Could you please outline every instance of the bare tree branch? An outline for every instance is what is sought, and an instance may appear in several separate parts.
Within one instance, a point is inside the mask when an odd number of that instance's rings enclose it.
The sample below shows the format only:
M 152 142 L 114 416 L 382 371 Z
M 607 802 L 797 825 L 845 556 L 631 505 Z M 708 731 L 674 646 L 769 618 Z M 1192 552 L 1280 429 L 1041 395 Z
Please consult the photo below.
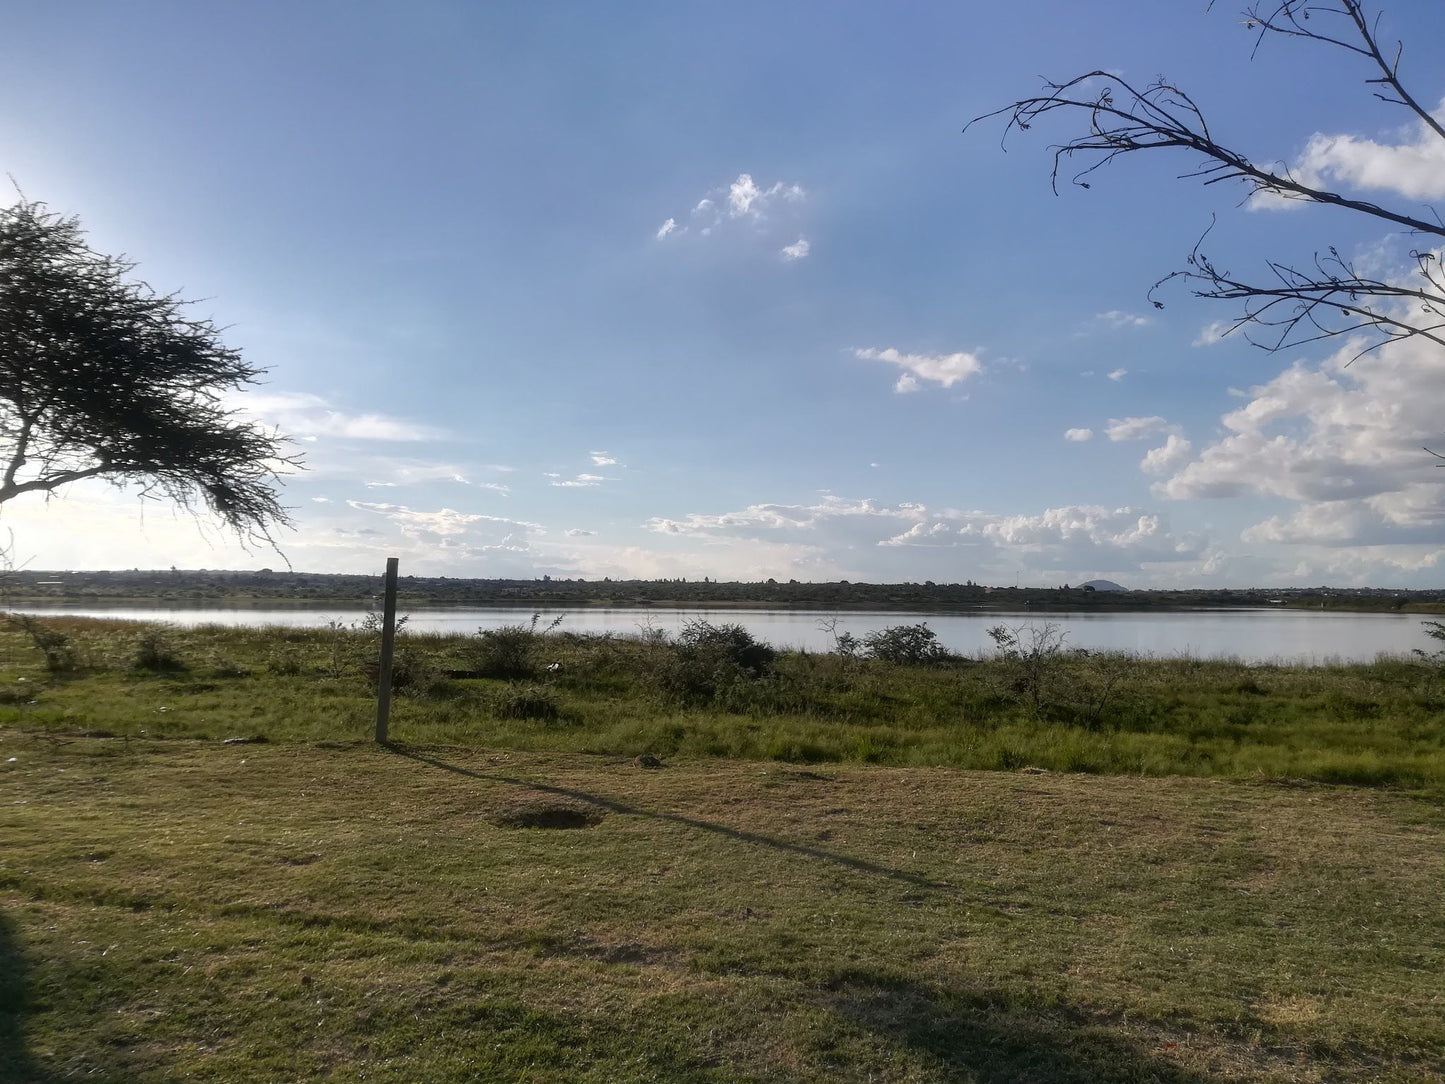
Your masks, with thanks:
M 1409 207 L 1386 206 L 1324 187 L 1317 178 L 1296 176 L 1288 166 L 1263 166 L 1215 138 L 1201 108 L 1186 92 L 1161 77 L 1142 87 L 1097 69 L 1061 83 L 1046 82 L 1044 92 L 975 118 L 966 128 L 986 119 L 1005 117 L 1003 140 L 1015 131 L 1027 131 L 1051 113 L 1078 114 L 1085 118 L 1086 132 L 1054 148 L 1051 182 L 1055 191 L 1067 163 L 1084 161 L 1071 181 L 1087 189 L 1092 174 L 1124 155 L 1142 151 L 1181 150 L 1201 155 L 1203 164 L 1179 176 L 1211 185 L 1234 180 L 1246 184 L 1250 197 L 1275 197 L 1340 208 L 1424 236 L 1445 239 L 1445 222 Z M 1270 260 L 1266 280 L 1251 281 L 1237 277 L 1208 258 L 1197 243 L 1184 269 L 1163 276 L 1149 292 L 1151 303 L 1163 308 L 1156 291 L 1175 279 L 1190 283 L 1196 296 L 1244 303 L 1230 331 L 1244 329 L 1251 342 L 1271 351 L 1337 335 L 1366 331 L 1375 338 L 1370 348 L 1417 335 L 1445 347 L 1445 290 L 1438 251 L 1412 251 L 1417 273 L 1410 283 L 1360 273 L 1332 246 L 1303 266 Z M 1445 141 L 1445 126 L 1419 103 L 1400 77 L 1401 44 L 1388 57 L 1360 0 L 1258 0 L 1244 11 L 1246 26 L 1259 34 L 1255 49 L 1269 34 L 1302 39 L 1367 59 L 1380 74 L 1365 81 L 1381 101 L 1407 109 L 1431 136 Z M 1249 334 L 1253 328 L 1268 328 L 1265 334 Z M 1325 24 L 1336 18 L 1339 31 Z

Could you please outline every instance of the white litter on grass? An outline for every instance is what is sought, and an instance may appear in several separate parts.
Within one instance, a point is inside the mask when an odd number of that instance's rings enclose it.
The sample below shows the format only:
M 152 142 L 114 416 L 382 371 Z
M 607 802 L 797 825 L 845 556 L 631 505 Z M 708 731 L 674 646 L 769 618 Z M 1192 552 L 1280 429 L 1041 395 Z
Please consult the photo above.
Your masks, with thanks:
M 17 762 L 18 758 L 14 757 L 9 757 L 6 763 L 13 763 Z

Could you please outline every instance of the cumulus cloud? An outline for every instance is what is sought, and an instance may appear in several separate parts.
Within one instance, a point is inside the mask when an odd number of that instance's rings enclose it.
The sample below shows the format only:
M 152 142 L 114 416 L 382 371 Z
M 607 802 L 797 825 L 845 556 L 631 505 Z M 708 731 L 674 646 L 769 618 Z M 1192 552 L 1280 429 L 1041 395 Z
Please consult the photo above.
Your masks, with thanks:
M 752 233 L 778 246 L 783 260 L 794 261 L 807 257 L 810 249 L 809 242 L 801 237 L 791 243 L 783 244 L 789 236 L 797 236 L 799 209 L 806 199 L 806 192 L 800 185 L 779 180 L 767 186 L 759 185 L 750 173 L 740 173 L 735 180 L 712 190 L 693 205 L 685 223 L 669 216 L 655 234 L 659 240 L 692 232 L 699 237 L 710 237 L 726 228 L 730 230 L 746 225 Z
M 573 528 L 565 531 L 565 536 L 574 538 L 578 537 L 595 536 L 597 532 L 589 530 L 577 528 Z
M 730 217 L 762 217 L 771 206 L 779 200 L 801 200 L 805 194 L 801 186 L 778 181 L 765 190 L 755 183 L 751 174 L 743 173 L 729 186 L 727 198 Z
M 1158 416 L 1128 417 L 1121 419 L 1110 419 L 1105 431 L 1109 440 L 1115 442 L 1145 439 L 1177 431 L 1177 427 L 1171 425 L 1165 418 Z
M 1176 433 L 1170 433 L 1164 445 L 1150 450 L 1141 461 L 1141 470 L 1151 474 L 1162 474 L 1172 470 L 1189 458 L 1192 452 L 1192 443 Z
M 1111 381 L 1117 382 L 1122 381 L 1129 371 L 1123 368 L 1117 368 L 1107 373 L 1107 378 Z
M 794 261 L 805 258 L 809 255 L 810 245 L 806 239 L 801 237 L 794 243 L 784 247 L 779 251 L 785 260 Z
M 1369 544 L 1408 543 L 1430 532 L 1437 543 L 1443 536 L 1440 510 L 1445 507 L 1445 478 L 1421 447 L 1445 444 L 1445 364 L 1436 345 L 1418 338 L 1393 343 L 1355 360 L 1360 344 L 1351 342 L 1319 366 L 1297 361 L 1268 383 L 1252 388 L 1244 405 L 1220 419 L 1226 434 L 1154 489 L 1159 495 L 1180 499 L 1261 495 L 1302 504 L 1292 515 L 1273 517 L 1251 529 L 1250 538 L 1264 541 Z
M 1445 142 L 1422 122 L 1415 122 L 1409 139 L 1392 145 L 1350 135 L 1315 134 L 1308 143 L 1295 169 L 1298 174 L 1311 180 L 1393 192 L 1414 200 L 1432 200 L 1445 198 Z M 1438 118 L 1445 118 L 1445 101 L 1434 114 Z
M 892 347 L 883 349 L 869 348 L 854 349 L 855 356 L 864 360 L 876 360 L 895 365 L 904 370 L 895 385 L 895 391 L 902 393 L 917 391 L 921 386 L 921 381 L 927 381 L 948 388 L 980 372 L 983 367 L 977 352 L 960 352 L 943 355 L 905 354 Z
M 590 451 L 589 455 L 594 465 L 599 466 L 612 466 L 619 465 L 618 460 L 605 451 Z
M 814 505 L 757 504 L 738 511 L 651 520 L 647 527 L 663 535 L 758 542 L 812 543 L 827 552 L 873 549 L 873 562 L 884 562 L 886 553 L 915 574 L 922 564 L 939 573 L 962 560 L 969 569 L 1016 571 L 1018 567 L 1096 572 L 1138 569 L 1143 564 L 1197 561 L 1205 550 L 1201 538 L 1171 533 L 1161 516 L 1141 509 L 1071 506 L 1047 509 L 1040 513 L 1012 515 L 950 509 L 933 510 L 918 503 L 887 504 L 829 496 Z M 930 559 L 918 551 L 944 551 Z
M 1065 431 L 1064 436 L 1066 440 L 1073 442 L 1083 442 L 1090 441 L 1094 435 L 1092 428 L 1070 428 Z

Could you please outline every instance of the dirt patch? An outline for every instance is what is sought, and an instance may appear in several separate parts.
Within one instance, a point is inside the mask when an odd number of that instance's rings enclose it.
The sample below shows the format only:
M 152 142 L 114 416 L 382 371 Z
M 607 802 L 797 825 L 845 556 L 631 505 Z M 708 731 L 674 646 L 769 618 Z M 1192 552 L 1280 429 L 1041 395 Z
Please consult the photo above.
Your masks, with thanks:
M 552 803 L 516 807 L 498 812 L 491 817 L 491 822 L 499 828 L 512 828 L 577 829 L 591 827 L 601 822 L 605 814 L 601 810 L 568 804 Z

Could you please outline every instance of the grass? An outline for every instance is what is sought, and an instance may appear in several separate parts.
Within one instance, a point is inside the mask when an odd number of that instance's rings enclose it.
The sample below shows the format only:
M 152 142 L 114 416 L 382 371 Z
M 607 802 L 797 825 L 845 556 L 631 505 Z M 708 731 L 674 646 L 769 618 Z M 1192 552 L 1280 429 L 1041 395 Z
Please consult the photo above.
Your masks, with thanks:
M 696 759 L 648 771 L 620 758 L 337 743 L 222 745 L 214 742 L 47 738 L 10 732 L 0 742 L 0 956 L 0 1078 L 8 1081 L 289 1079 L 607 1081 L 1429 1081 L 1445 1061 L 1441 880 L 1445 873 L 1445 820 L 1438 803 L 1380 790 L 837 765 L 825 771 Z M 525 827 L 560 809 L 582 814 L 575 829 Z
M 722 653 L 592 637 L 532 636 L 505 660 L 509 679 L 442 675 L 501 665 L 472 638 L 404 636 L 391 748 L 370 744 L 369 635 L 354 630 L 176 630 L 73 619 L 49 629 L 66 637 L 55 673 L 26 634 L 0 631 L 0 1080 L 668 1081 L 1287 1082 L 1440 1080 L 1445 1058 L 1445 769 L 1442 709 L 1428 671 L 1400 661 L 1314 669 L 1068 657 L 1039 668 L 1039 713 L 1016 665 L 965 660 L 917 668 L 829 656 L 785 655 L 742 677 Z
M 497 663 L 474 636 L 403 635 L 391 732 L 405 741 L 617 755 L 705 756 L 811 763 L 861 763 L 1013 770 L 1026 766 L 1095 774 L 1293 779 L 1445 791 L 1445 679 L 1405 659 L 1326 667 L 1250 666 L 1229 662 L 1061 656 L 1039 672 L 1041 711 L 1033 712 L 1027 673 L 1002 661 L 967 660 L 913 667 L 820 654 L 781 654 L 761 680 L 705 653 L 688 655 L 675 646 L 603 637 L 526 634 L 520 657 L 512 644 L 503 677 L 447 680 L 441 672 Z M 217 739 L 260 735 L 274 741 L 348 740 L 369 735 L 374 711 L 367 671 L 375 638 L 345 629 L 155 629 L 123 623 L 75 619 L 50 624 L 66 633 L 74 672 L 49 673 L 39 652 L 20 631 L 0 632 L 0 725 L 53 733 Z

